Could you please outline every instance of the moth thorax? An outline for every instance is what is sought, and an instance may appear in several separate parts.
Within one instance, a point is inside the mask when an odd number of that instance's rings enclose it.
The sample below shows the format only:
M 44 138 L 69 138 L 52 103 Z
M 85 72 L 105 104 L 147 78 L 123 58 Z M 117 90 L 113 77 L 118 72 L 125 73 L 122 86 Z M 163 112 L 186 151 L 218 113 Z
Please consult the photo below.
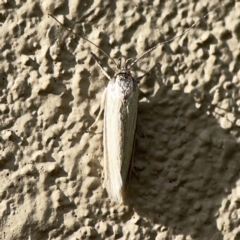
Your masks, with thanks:
M 116 88 L 118 88 L 119 92 L 123 97 L 123 98 L 127 100 L 128 98 L 132 96 L 133 93 L 136 89 L 136 82 L 132 76 L 130 75 L 132 74 L 124 73 L 120 73 L 116 75 L 115 80 Z

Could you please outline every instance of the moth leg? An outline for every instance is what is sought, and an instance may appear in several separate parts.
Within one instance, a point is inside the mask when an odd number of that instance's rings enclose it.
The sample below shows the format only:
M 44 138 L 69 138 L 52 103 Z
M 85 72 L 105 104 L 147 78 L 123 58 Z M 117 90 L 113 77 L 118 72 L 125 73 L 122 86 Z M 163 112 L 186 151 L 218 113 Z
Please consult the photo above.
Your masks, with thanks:
M 132 171 L 135 177 L 139 180 L 139 177 L 134 166 L 132 167 Z
M 137 83 L 139 83 L 140 80 L 144 77 L 148 75 L 149 75 L 150 72 L 155 68 L 156 64 L 151 68 L 151 69 L 141 76 L 140 76 L 136 78 Z
M 97 117 L 93 124 L 88 128 L 88 132 L 89 131 L 96 127 L 96 125 L 104 109 L 106 98 L 106 92 L 107 88 L 105 88 L 103 94 L 102 93 L 101 103 L 101 107 Z
M 104 75 L 110 80 L 111 80 L 111 78 L 108 74 L 103 68 L 97 59 L 94 53 L 91 52 L 91 54 L 100 68 Z
M 138 139 L 136 136 L 136 135 L 140 137 L 141 138 L 145 138 L 145 136 L 140 125 L 137 125 L 136 127 L 135 134 L 134 149 L 134 154 L 135 152 L 135 146 L 137 145 Z M 139 177 L 137 172 L 140 171 L 144 170 L 143 169 L 143 168 L 138 166 L 134 166 L 134 164 L 132 164 L 132 172 L 135 177 L 139 180 Z

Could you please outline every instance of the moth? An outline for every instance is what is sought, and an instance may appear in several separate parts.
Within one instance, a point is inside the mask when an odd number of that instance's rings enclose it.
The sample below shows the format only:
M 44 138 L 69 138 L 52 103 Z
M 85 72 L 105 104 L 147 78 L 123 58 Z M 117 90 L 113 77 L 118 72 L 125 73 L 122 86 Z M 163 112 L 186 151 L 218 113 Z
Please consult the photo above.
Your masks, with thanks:
M 108 75 L 109 82 L 107 87 L 104 91 L 102 99 L 101 109 L 96 120 L 90 129 L 94 127 L 104 107 L 104 128 L 103 133 L 104 155 L 104 186 L 106 189 L 110 198 L 117 202 L 123 202 L 123 196 L 127 186 L 131 173 L 134 150 L 138 107 L 138 96 L 139 92 L 137 80 L 133 78 L 130 71 L 131 67 L 126 64 L 123 68 L 119 64 L 119 73 L 118 71 L 112 79 Z
M 104 74 L 109 80 L 109 82 L 103 93 L 101 104 L 101 108 L 95 121 L 89 129 L 93 129 L 101 115 L 101 114 L 104 109 L 104 126 L 103 135 L 104 157 L 104 162 L 103 166 L 104 174 L 104 185 L 110 198 L 114 201 L 120 203 L 124 203 L 124 197 L 131 174 L 132 170 L 135 141 L 135 135 L 137 122 L 138 106 L 138 96 L 139 94 L 138 81 L 134 79 L 131 73 L 132 67 L 143 57 L 160 46 L 179 38 L 189 31 L 203 19 L 207 17 L 210 14 L 208 13 L 193 24 L 185 31 L 171 39 L 156 45 L 145 52 L 133 61 L 130 64 L 131 59 L 127 60 L 124 66 L 121 66 L 121 60 L 118 65 L 112 58 L 95 44 L 86 38 L 74 32 L 70 29 L 66 27 L 53 16 L 54 15 L 48 14 L 65 28 L 72 33 L 79 36 L 96 47 L 114 63 L 118 70 L 112 78 L 111 78 L 98 61 L 93 53 L 91 53 L 100 68 Z

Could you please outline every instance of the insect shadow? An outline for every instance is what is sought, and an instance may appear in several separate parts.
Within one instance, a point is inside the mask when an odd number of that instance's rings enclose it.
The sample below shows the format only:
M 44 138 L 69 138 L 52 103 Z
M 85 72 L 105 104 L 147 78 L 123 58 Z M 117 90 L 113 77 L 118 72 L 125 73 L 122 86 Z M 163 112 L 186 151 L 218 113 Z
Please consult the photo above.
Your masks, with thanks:
M 138 178 L 132 176 L 129 187 L 126 203 L 133 207 L 138 214 L 152 220 L 155 223 L 165 226 L 174 234 L 190 235 L 193 237 L 197 235 L 202 239 L 224 239 L 216 224 L 216 216 L 223 200 L 234 187 L 240 171 L 240 160 L 239 145 L 234 137 L 225 130 L 221 128 L 215 117 L 206 113 L 206 106 L 196 108 L 194 99 L 192 94 L 186 94 L 181 90 L 173 91 L 171 85 L 165 85 L 162 79 L 155 76 L 151 73 L 150 78 L 157 79 L 160 88 L 154 95 L 149 97 L 149 101 L 142 102 L 140 97 L 138 120 L 142 133 L 137 135 L 137 140 L 134 165 Z

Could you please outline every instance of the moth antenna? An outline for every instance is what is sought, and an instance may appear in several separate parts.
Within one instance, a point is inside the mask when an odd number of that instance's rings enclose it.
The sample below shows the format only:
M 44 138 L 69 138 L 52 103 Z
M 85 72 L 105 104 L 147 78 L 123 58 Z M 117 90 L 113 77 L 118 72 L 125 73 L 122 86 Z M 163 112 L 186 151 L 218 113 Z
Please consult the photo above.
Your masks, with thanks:
M 86 41 L 93 45 L 97 48 L 114 63 L 117 68 L 118 68 L 118 66 L 114 60 L 104 51 L 97 45 L 95 43 L 84 37 L 80 34 L 75 32 L 69 28 L 67 27 L 57 19 L 57 18 L 50 14 L 47 15 L 51 17 L 56 21 L 63 27 L 71 33 L 73 33 L 75 35 L 80 37 Z
M 180 34 L 171 39 L 165 41 L 160 43 L 153 47 L 148 50 L 141 55 L 133 61 L 128 69 L 129 70 L 142 58 L 146 55 L 154 50 L 160 46 L 173 41 L 174 40 L 178 38 L 180 38 L 188 32 L 193 28 L 200 22 L 205 18 L 212 12 L 216 10 L 215 9 L 219 8 L 219 6 L 213 9 L 213 10 L 209 12 L 197 21 L 190 26 L 190 27 Z

